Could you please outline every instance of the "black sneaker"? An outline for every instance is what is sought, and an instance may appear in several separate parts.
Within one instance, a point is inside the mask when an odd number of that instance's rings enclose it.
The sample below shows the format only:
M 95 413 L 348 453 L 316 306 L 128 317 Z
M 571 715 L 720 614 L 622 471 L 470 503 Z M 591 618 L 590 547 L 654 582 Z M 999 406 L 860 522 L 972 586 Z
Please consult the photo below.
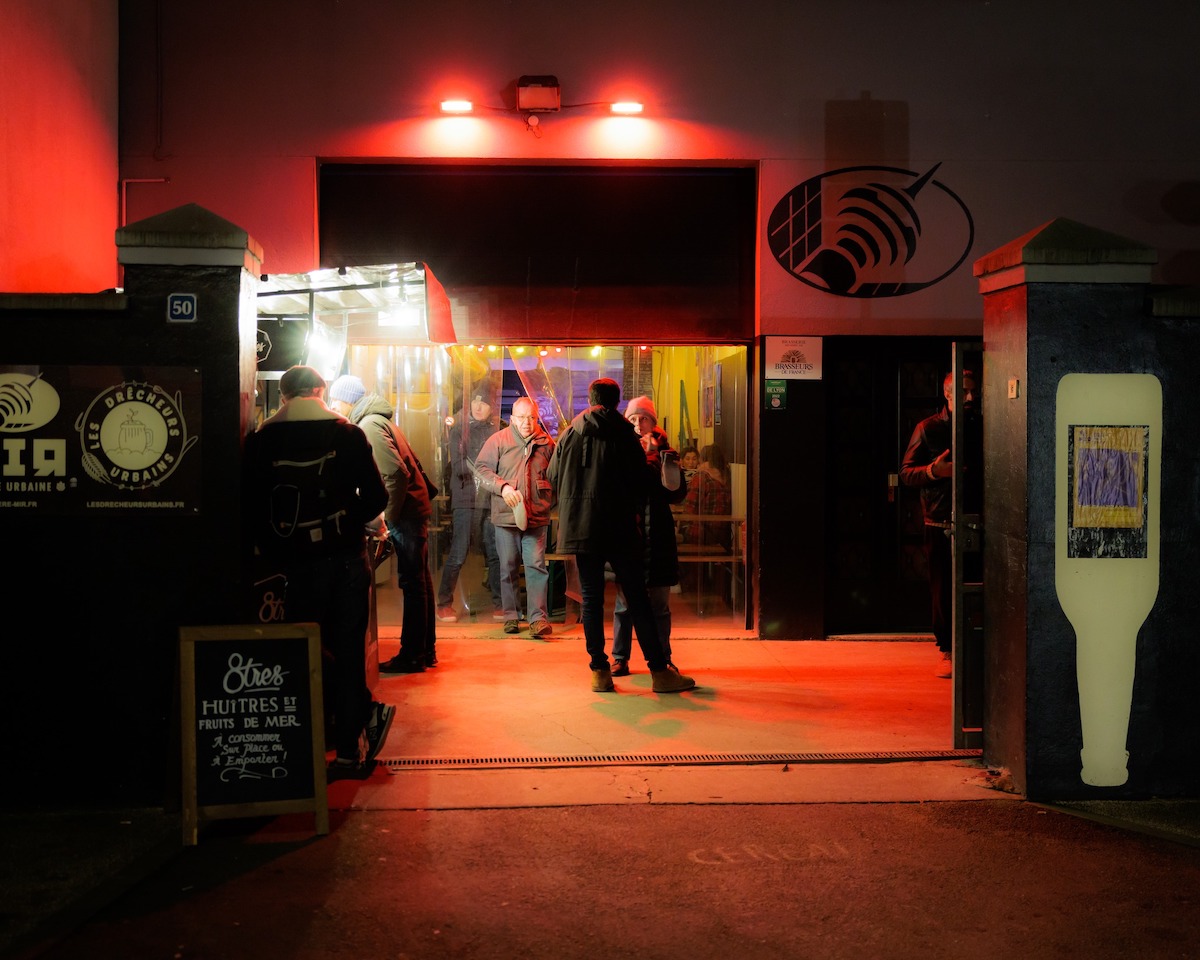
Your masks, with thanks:
M 425 671 L 425 664 L 420 662 L 404 658 L 399 654 L 380 664 L 379 669 L 381 673 L 402 674 L 418 673 Z
M 614 660 L 612 665 L 611 672 L 611 676 L 627 676 L 630 674 L 630 670 L 627 661 L 623 660 Z
M 364 780 L 370 776 L 376 765 L 376 761 L 372 759 L 359 761 L 355 759 L 338 757 L 327 765 L 327 782 L 333 782 L 341 780 Z
M 517 634 L 520 629 L 520 624 L 519 620 L 507 620 L 504 624 L 504 632 L 507 634 Z
M 427 656 L 425 660 L 425 666 L 428 668 L 436 667 L 438 663 L 438 659 L 436 653 L 431 651 Z
M 366 760 L 373 761 L 378 754 L 386 739 L 389 730 L 394 718 L 395 710 L 394 706 L 373 701 L 365 732 L 367 743 Z

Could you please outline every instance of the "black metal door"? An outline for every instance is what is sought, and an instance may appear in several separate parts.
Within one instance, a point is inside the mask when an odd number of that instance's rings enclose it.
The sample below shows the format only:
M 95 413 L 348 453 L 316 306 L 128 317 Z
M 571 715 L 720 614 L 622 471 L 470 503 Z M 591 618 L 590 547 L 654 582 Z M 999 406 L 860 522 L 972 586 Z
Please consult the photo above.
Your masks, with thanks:
M 923 552 L 923 522 L 917 490 L 897 484 L 898 466 L 916 422 L 938 411 L 942 398 L 942 379 L 949 370 L 953 355 L 953 339 L 936 337 L 832 337 L 825 339 L 823 363 L 827 394 L 827 522 L 826 635 L 889 633 L 926 633 L 930 631 L 930 604 L 927 572 Z

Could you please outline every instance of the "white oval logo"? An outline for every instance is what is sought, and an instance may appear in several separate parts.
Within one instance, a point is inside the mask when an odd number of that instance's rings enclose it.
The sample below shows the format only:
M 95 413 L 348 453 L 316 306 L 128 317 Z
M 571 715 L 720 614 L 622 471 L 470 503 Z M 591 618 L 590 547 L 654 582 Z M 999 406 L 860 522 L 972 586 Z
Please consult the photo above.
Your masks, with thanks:
M 48 424 L 57 414 L 60 407 L 60 398 L 54 387 L 41 379 L 41 374 L 0 373 L 0 432 L 15 433 L 31 431 Z
M 950 275 L 966 258 L 973 244 L 974 223 L 962 199 L 932 177 L 939 164 L 923 174 L 894 167 L 862 166 L 829 171 L 797 185 L 776 204 L 768 220 L 768 244 L 778 263 L 801 282 L 833 295 L 856 298 L 879 298 L 899 296 L 925 289 Z

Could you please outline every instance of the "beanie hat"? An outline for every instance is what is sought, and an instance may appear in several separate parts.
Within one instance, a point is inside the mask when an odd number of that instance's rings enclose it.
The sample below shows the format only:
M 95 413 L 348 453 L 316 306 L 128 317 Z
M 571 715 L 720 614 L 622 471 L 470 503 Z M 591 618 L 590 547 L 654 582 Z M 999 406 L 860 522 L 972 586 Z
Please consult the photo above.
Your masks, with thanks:
M 332 401 L 342 401 L 353 405 L 366 394 L 365 386 L 359 377 L 352 375 L 343 375 L 335 380 L 329 387 L 327 391 L 327 398 Z
M 626 408 L 625 413 L 626 418 L 639 414 L 652 418 L 656 424 L 658 419 L 655 406 L 652 400 L 646 396 L 640 396 L 630 400 Z

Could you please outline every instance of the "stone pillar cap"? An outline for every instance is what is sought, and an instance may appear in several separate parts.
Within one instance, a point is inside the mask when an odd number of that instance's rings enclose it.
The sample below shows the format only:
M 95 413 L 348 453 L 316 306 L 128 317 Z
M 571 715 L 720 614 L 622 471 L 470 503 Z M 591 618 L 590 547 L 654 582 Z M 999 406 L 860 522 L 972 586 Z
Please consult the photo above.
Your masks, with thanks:
M 1150 283 L 1151 269 L 1158 259 L 1154 248 L 1122 236 L 1085 225 L 1066 218 L 1056 218 L 974 261 L 973 274 L 979 278 L 980 292 L 985 293 L 1022 283 Z
M 196 204 L 188 204 L 127 225 L 117 230 L 118 262 L 123 265 L 138 264 L 209 265 L 242 267 L 256 275 L 260 275 L 263 256 L 262 247 L 241 228 Z

